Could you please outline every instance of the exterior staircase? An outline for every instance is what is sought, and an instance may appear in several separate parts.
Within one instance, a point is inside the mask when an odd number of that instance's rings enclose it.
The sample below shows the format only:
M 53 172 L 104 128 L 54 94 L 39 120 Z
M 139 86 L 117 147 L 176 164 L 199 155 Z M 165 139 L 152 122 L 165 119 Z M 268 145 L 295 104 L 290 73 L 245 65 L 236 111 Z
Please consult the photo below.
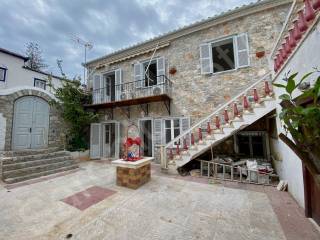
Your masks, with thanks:
M 178 136 L 166 145 L 161 148 L 161 165 L 163 170 L 172 170 L 176 172 L 178 169 L 216 145 L 258 120 L 272 111 L 276 108 L 276 99 L 274 98 L 274 94 L 271 88 L 271 74 L 268 73 L 246 89 L 226 103 L 219 107 L 206 117 Z
M 13 151 L 4 153 L 4 157 L 2 157 L 2 180 L 6 183 L 10 184 L 24 181 L 48 175 L 71 170 L 78 168 L 77 162 L 75 162 L 67 151 L 62 151 L 55 148 L 50 149 L 40 150 L 35 150 Z

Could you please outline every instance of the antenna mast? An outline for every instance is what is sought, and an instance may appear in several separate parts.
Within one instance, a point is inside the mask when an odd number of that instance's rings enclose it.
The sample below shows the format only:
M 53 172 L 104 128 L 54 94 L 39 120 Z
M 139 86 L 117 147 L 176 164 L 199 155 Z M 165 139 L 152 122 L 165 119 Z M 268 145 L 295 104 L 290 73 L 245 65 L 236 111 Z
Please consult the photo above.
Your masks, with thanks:
M 83 83 L 87 85 L 86 78 L 86 67 L 85 67 L 87 60 L 87 50 L 91 50 L 93 48 L 93 44 L 89 42 L 85 41 L 79 37 L 75 36 L 71 36 L 71 40 L 77 44 L 84 47 L 84 60 L 83 69 L 84 67 L 83 72 Z

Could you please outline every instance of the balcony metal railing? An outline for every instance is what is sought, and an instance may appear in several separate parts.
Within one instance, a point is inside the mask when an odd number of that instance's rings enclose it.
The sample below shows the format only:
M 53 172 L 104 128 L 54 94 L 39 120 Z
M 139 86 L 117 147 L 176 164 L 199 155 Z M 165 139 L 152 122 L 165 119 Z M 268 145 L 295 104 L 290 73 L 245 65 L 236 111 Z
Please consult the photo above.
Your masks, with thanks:
M 117 85 L 114 86 L 114 90 L 112 89 L 113 87 L 109 86 L 98 89 L 93 90 L 92 93 L 93 100 L 93 104 L 97 104 L 128 100 L 146 97 L 161 95 L 166 95 L 171 96 L 172 92 L 172 83 L 168 77 L 164 75 L 156 76 L 156 81 L 152 79 L 148 78 L 136 81 L 128 82 Z

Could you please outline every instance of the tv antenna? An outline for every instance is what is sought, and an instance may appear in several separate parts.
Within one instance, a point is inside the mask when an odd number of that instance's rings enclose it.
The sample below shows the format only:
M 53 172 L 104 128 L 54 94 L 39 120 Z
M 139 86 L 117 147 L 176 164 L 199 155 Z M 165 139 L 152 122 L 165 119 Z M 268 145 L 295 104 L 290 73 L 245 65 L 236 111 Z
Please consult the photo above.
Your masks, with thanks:
M 71 36 L 71 40 L 77 44 L 83 47 L 84 47 L 84 60 L 83 69 L 84 67 L 83 72 L 83 81 L 85 85 L 86 83 L 86 69 L 87 55 L 87 51 L 92 49 L 93 48 L 93 44 L 84 40 L 77 36 Z

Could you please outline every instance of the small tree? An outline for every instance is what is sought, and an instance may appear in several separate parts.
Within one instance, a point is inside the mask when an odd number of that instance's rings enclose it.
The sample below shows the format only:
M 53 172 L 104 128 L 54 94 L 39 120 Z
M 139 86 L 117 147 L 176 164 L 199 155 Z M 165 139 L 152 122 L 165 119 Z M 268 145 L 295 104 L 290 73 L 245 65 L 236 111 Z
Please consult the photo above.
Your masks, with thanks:
M 42 51 L 37 43 L 31 42 L 29 42 L 26 46 L 26 53 L 27 57 L 29 57 L 28 65 L 31 69 L 38 70 L 42 70 L 48 67 L 48 66 L 45 62 L 42 57 Z
M 67 80 L 63 81 L 63 86 L 59 88 L 55 89 L 55 96 L 57 99 L 57 101 L 51 101 L 57 108 L 61 114 L 68 126 L 67 137 L 66 141 L 68 150 L 82 150 L 88 148 L 88 142 L 86 139 L 90 128 L 90 124 L 98 119 L 98 115 L 92 112 L 86 111 L 83 104 L 90 103 L 91 97 L 83 88 L 79 79 L 74 79 L 73 81 Z
M 284 124 L 285 130 L 291 134 L 293 141 L 283 134 L 280 134 L 280 138 L 299 156 L 313 177 L 316 183 L 320 186 L 320 151 L 319 147 L 320 139 L 320 76 L 317 75 L 314 86 L 306 90 L 303 90 L 301 95 L 295 98 L 293 96 L 293 92 L 303 84 L 304 80 L 316 72 L 311 72 L 305 75 L 298 81 L 295 80 L 298 73 L 293 74 L 289 76 L 286 85 L 280 84 L 273 84 L 277 87 L 282 88 L 287 92 L 278 97 L 281 99 L 282 111 L 279 116 Z

